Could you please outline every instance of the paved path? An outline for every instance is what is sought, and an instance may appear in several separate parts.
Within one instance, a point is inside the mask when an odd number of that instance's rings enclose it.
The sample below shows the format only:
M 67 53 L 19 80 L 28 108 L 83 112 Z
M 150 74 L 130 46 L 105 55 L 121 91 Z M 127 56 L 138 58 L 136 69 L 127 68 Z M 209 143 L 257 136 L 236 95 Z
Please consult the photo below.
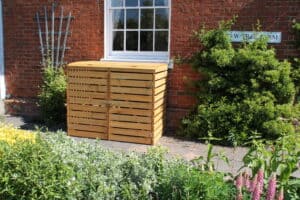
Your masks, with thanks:
M 196 158 L 200 156 L 206 156 L 207 150 L 207 146 L 204 144 L 196 142 L 180 140 L 172 137 L 164 136 L 160 140 L 157 146 L 161 146 L 167 148 L 169 156 L 175 156 L 181 157 L 189 161 Z M 247 153 L 247 148 L 240 148 L 242 147 L 233 148 L 217 146 L 214 146 L 214 152 L 223 152 L 229 158 L 230 164 L 228 165 L 219 159 L 215 161 L 216 167 L 218 171 L 229 172 L 236 174 L 238 170 L 242 165 L 242 157 Z M 116 151 L 131 152 L 133 151 L 142 153 L 147 152 L 148 148 L 151 148 L 151 146 L 147 145 L 136 144 L 120 142 L 110 141 L 105 141 L 103 140 L 99 143 L 104 147 Z M 22 118 L 19 117 L 5 116 L 5 122 L 6 122 L 25 129 L 34 129 L 34 124 L 27 122 Z M 77 138 L 74 139 L 81 141 L 84 140 L 92 143 L 96 140 Z M 300 178 L 300 172 L 298 171 L 295 175 Z

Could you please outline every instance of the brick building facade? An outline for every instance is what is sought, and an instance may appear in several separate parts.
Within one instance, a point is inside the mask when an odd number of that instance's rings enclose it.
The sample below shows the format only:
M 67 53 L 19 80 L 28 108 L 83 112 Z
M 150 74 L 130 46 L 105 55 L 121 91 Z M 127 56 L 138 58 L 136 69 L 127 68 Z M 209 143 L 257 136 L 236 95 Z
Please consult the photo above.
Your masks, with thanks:
M 66 11 L 71 11 L 75 18 L 71 23 L 71 34 L 68 40 L 68 44 L 71 48 L 66 54 L 66 61 L 70 62 L 82 60 L 100 60 L 104 55 L 104 0 L 62 0 L 58 1 L 48 0 L 3 0 L 4 42 L 5 57 L 6 105 L 7 112 L 14 114 L 32 114 L 37 113 L 35 101 L 41 81 L 41 56 L 39 48 L 39 41 L 36 22 L 34 18 L 36 12 L 43 9 L 44 5 L 50 6 L 54 2 L 64 7 Z M 233 30 L 252 30 L 259 19 L 264 31 L 273 31 L 282 32 L 282 43 L 274 45 L 280 58 L 285 58 L 298 55 L 292 43 L 294 39 L 291 28 L 293 19 L 300 19 L 300 1 L 290 0 L 171 0 L 170 39 L 170 59 L 176 56 L 185 57 L 191 55 L 199 46 L 192 36 L 192 32 L 197 29 L 203 24 L 210 28 L 216 27 L 219 21 L 231 19 L 235 14 L 239 17 Z M 197 73 L 193 72 L 188 64 L 174 64 L 173 68 L 169 70 L 168 81 L 168 97 L 167 114 L 168 130 L 174 130 L 178 125 L 180 119 L 195 105 L 195 100 L 190 94 L 185 84 L 190 80 L 198 78 Z

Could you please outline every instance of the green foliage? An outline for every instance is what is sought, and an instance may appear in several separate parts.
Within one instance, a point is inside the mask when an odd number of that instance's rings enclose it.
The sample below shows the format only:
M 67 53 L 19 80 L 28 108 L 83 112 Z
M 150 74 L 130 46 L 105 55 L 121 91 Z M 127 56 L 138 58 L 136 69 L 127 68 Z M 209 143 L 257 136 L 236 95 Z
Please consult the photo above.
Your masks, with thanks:
M 286 133 L 291 133 L 296 132 L 289 119 L 293 116 L 293 103 L 295 92 L 295 87 L 291 75 L 291 65 L 286 61 L 280 62 L 276 57 L 275 50 L 267 47 L 267 40 L 263 37 L 251 43 L 244 42 L 240 47 L 234 48 L 227 33 L 231 26 L 232 22 L 227 23 L 222 23 L 218 29 L 210 30 L 200 30 L 196 35 L 199 40 L 203 45 L 202 49 L 194 55 L 193 62 L 193 67 L 201 73 L 203 78 L 196 83 L 199 88 L 198 98 L 199 102 L 197 109 L 182 121 L 182 130 L 180 134 L 187 137 L 197 139 L 211 135 L 218 138 L 223 138 L 223 140 L 215 143 L 221 143 L 227 145 L 243 145 L 252 139 L 258 137 L 268 139 L 275 139 Z
M 168 199 L 177 200 L 198 199 L 208 200 L 229 199 L 234 199 L 235 190 L 232 184 L 228 183 L 224 181 L 224 174 L 219 173 L 215 172 L 204 172 L 194 168 L 186 166 L 186 164 L 181 162 L 171 164 L 171 166 L 165 169 L 163 174 L 160 179 L 159 184 L 157 188 L 158 192 L 158 199 Z
M 295 84 L 296 90 L 296 100 L 295 98 L 296 103 L 300 103 L 300 62 L 299 58 L 295 58 L 292 62 L 292 71 L 293 73 L 291 75 L 293 80 Z M 298 49 L 300 49 L 300 23 L 294 22 L 293 28 L 296 38 L 295 44 Z
M 200 171 L 199 169 L 182 160 L 165 159 L 165 151 L 160 148 L 151 149 L 147 154 L 126 153 L 115 153 L 105 149 L 96 144 L 89 142 L 79 142 L 68 138 L 62 134 L 51 134 L 42 135 L 35 143 L 16 143 L 12 146 L 0 142 L 0 199 L 79 199 L 87 199 L 91 200 L 95 199 L 120 199 L 124 200 L 143 199 L 205 199 L 209 200 L 226 199 L 232 199 L 235 195 L 235 190 L 232 183 L 224 181 L 224 174 L 220 173 Z
M 66 109 L 65 105 L 66 101 L 66 79 L 63 68 L 55 68 L 49 65 L 44 68 L 43 75 L 43 83 L 41 87 L 41 92 L 38 96 L 38 101 L 41 112 L 42 119 L 47 125 L 51 125 L 65 123 L 66 119 Z
M 291 179 L 292 174 L 299 169 L 300 151 L 300 139 L 299 134 L 295 133 L 282 136 L 273 142 L 268 141 L 266 142 L 258 141 L 254 140 L 252 146 L 247 153 L 243 159 L 244 167 L 252 169 L 252 174 L 256 174 L 259 169 L 263 169 L 264 171 L 265 177 L 270 177 L 273 172 L 277 175 L 279 187 L 286 188 L 286 196 L 293 196 L 293 193 L 291 191 L 299 190 L 300 183 L 299 180 L 295 180 Z M 265 180 L 266 183 L 269 180 Z
M 0 199 L 12 200 L 19 199 L 19 200 L 26 199 L 68 199 L 69 194 L 73 194 L 73 186 L 75 182 L 73 178 L 72 168 L 65 164 L 61 158 L 53 153 L 48 145 L 39 138 L 35 144 L 28 142 L 19 142 L 15 145 L 9 145 L 2 142 L 0 146 L 1 157 L 0 162 Z

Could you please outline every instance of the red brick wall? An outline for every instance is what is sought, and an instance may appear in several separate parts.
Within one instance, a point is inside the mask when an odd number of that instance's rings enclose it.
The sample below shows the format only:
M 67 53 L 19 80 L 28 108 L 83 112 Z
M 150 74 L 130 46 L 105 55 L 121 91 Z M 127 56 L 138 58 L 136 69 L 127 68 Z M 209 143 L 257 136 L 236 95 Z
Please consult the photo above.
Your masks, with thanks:
M 236 30 L 252 30 L 253 25 L 259 19 L 264 30 L 269 31 L 280 31 L 283 35 L 283 42 L 276 46 L 280 58 L 298 55 L 292 43 L 294 38 L 291 32 L 292 19 L 296 19 L 300 20 L 300 1 L 290 0 L 172 0 L 171 45 L 171 56 L 189 57 L 198 47 L 198 43 L 192 39 L 192 31 L 198 29 L 201 25 L 205 23 L 207 28 L 211 28 L 216 26 L 220 20 L 225 20 L 229 19 L 234 15 L 238 15 L 238 21 L 234 28 Z M 53 0 L 4 0 L 5 55 L 6 75 L 7 95 L 11 98 L 35 98 L 38 92 L 38 86 L 41 80 L 41 74 L 39 44 L 36 24 L 34 18 L 36 11 L 42 11 L 44 5 L 50 6 Z M 76 17 L 71 24 L 71 28 L 72 34 L 69 38 L 68 44 L 72 49 L 66 53 L 66 61 L 69 62 L 81 60 L 98 60 L 103 57 L 104 43 L 103 32 L 104 34 L 104 20 L 103 22 L 104 9 L 103 0 L 60 0 L 58 5 L 63 5 L 66 11 L 72 11 L 72 15 Z M 198 77 L 197 73 L 193 72 L 189 66 L 175 64 L 174 68 L 170 70 L 168 88 L 168 129 L 174 131 L 178 125 L 181 117 L 184 116 L 195 103 L 195 99 L 191 95 L 186 86 L 189 81 Z

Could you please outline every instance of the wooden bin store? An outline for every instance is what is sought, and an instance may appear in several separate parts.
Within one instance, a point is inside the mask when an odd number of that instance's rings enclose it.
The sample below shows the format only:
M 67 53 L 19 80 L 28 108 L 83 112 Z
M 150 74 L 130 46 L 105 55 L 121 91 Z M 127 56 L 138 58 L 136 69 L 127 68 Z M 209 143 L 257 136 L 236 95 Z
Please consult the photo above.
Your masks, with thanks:
M 67 77 L 68 81 L 67 92 L 67 107 L 68 135 L 73 136 L 91 138 L 97 138 L 109 140 L 146 144 L 154 145 L 162 135 L 164 128 L 164 123 L 166 108 L 166 100 L 167 64 L 155 63 L 137 63 L 89 61 L 87 62 L 77 62 L 69 64 L 67 68 Z

